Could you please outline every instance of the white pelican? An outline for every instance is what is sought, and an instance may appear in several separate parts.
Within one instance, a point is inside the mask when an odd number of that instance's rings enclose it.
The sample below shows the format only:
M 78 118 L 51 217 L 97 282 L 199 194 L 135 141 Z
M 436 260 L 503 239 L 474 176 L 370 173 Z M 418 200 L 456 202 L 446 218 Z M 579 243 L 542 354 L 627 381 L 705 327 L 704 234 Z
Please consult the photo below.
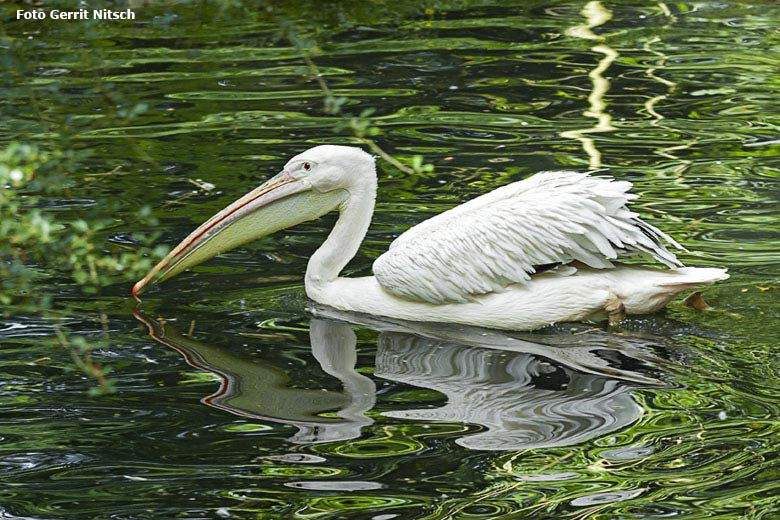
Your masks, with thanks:
M 330 235 L 309 260 L 305 276 L 305 288 L 308 298 L 336 309 L 412 321 L 445 322 L 511 330 L 531 330 L 557 322 L 608 319 L 618 321 L 626 314 L 643 314 L 660 310 L 680 291 L 728 278 L 725 269 L 684 267 L 661 241 L 683 248 L 663 232 L 639 219 L 626 205 L 638 196 L 628 193 L 631 183 L 606 177 L 568 171 L 543 172 L 487 193 L 419 224 L 399 236 L 373 264 L 374 277 L 340 278 L 340 272 L 357 252 L 369 226 L 375 203 L 377 180 L 374 157 L 356 147 L 326 145 L 314 147 L 292 158 L 280 173 L 217 213 L 193 232 L 132 289 L 135 297 L 149 284 L 162 281 L 223 252 L 337 209 L 341 213 Z M 664 270 L 618 264 L 611 261 L 633 253 L 646 253 L 672 269 Z

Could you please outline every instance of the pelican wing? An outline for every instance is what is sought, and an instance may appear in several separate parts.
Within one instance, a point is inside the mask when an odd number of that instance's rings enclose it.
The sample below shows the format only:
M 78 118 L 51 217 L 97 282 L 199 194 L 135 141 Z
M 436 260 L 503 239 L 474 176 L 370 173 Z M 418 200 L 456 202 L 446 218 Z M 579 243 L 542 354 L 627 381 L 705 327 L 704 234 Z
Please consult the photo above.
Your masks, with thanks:
M 423 222 L 400 235 L 373 264 L 375 276 L 384 289 L 402 298 L 433 303 L 465 302 L 477 295 L 498 291 L 510 284 L 527 282 L 539 267 L 578 261 L 594 268 L 611 268 L 613 259 L 630 254 L 645 253 L 670 267 L 683 266 L 663 244 L 662 239 L 678 249 L 684 248 L 663 232 L 639 219 L 626 205 L 639 196 L 629 193 L 631 183 L 603 176 L 592 176 L 588 173 L 560 171 L 539 173 L 527 179 L 504 186 Z

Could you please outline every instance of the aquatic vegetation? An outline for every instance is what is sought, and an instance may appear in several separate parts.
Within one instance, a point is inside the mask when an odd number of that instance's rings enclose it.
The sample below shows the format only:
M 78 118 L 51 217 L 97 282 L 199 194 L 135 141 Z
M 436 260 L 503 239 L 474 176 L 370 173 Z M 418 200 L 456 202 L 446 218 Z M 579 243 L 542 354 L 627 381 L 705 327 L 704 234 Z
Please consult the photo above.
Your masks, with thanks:
M 7 313 L 11 305 L 24 304 L 48 308 L 55 291 L 47 290 L 48 285 L 69 277 L 80 291 L 93 294 L 108 285 L 129 281 L 152 266 L 155 260 L 167 254 L 167 246 L 149 247 L 156 236 L 134 235 L 140 246 L 130 249 L 102 243 L 100 238 L 113 223 L 109 221 L 79 218 L 61 219 L 52 208 L 67 205 L 71 184 L 68 177 L 69 170 L 78 160 L 74 152 L 40 150 L 37 146 L 13 142 L 0 152 L 0 301 Z M 137 214 L 139 221 L 154 224 L 149 208 L 143 207 Z
M 43 316 L 55 315 L 63 309 L 56 300 L 59 288 L 66 280 L 82 294 L 96 294 L 109 285 L 131 281 L 147 270 L 169 250 L 165 245 L 151 246 L 156 236 L 139 234 L 133 237 L 136 243 L 132 249 L 104 242 L 105 231 L 113 225 L 111 221 L 80 218 L 61 219 L 53 208 L 67 204 L 70 185 L 67 169 L 78 163 L 77 154 L 58 151 L 42 151 L 37 146 L 11 142 L 0 154 L 0 302 L 5 315 L 22 313 Z M 97 381 L 98 385 L 90 390 L 100 393 L 111 392 L 113 381 L 107 377 L 109 370 L 93 360 L 92 352 L 98 346 L 82 337 L 69 338 L 60 326 L 54 326 L 56 344 L 68 350 L 76 368 Z M 145 206 L 137 213 L 137 220 L 150 225 L 156 222 Z

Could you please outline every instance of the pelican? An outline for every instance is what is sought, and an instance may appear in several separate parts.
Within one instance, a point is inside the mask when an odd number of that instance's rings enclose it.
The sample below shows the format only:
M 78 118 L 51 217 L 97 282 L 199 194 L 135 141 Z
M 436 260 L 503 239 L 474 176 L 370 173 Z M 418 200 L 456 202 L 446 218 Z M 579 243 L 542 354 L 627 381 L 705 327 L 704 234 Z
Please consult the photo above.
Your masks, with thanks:
M 293 157 L 277 175 L 221 210 L 189 235 L 132 288 L 136 300 L 147 286 L 164 280 L 220 254 L 251 241 L 338 210 L 340 216 L 326 240 L 310 258 L 305 275 L 305 292 L 311 300 L 335 309 L 410 321 L 451 323 L 509 330 L 532 330 L 559 322 L 591 320 L 616 322 L 628 315 L 651 313 L 661 309 L 679 292 L 728 278 L 725 269 L 685 267 L 663 243 L 683 249 L 674 239 L 642 220 L 626 206 L 638 196 L 629 192 L 632 183 L 590 173 L 559 171 L 540 172 L 524 180 L 505 185 L 425 221 L 400 235 L 373 264 L 374 277 L 342 278 L 339 273 L 356 254 L 369 227 L 375 205 L 377 177 L 374 157 L 357 147 L 321 145 Z M 659 269 L 616 263 L 617 258 L 639 253 L 648 255 L 670 269 Z

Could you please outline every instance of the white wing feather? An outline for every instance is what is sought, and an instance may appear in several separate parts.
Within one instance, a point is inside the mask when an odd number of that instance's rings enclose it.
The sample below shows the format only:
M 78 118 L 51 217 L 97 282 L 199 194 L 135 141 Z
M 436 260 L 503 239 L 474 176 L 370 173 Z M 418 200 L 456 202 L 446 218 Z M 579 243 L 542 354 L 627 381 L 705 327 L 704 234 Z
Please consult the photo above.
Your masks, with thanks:
M 678 249 L 684 249 L 666 234 L 639 219 L 626 205 L 638 196 L 630 193 L 631 183 L 585 173 L 562 171 L 539 173 L 527 179 L 504 186 L 423 222 L 400 235 L 373 264 L 374 274 L 384 289 L 402 298 L 433 303 L 465 302 L 480 294 L 498 291 L 510 284 L 527 282 L 539 266 L 580 261 L 594 268 L 612 268 L 612 259 L 639 252 L 648 254 L 669 267 L 683 266 L 662 243 L 662 239 Z

